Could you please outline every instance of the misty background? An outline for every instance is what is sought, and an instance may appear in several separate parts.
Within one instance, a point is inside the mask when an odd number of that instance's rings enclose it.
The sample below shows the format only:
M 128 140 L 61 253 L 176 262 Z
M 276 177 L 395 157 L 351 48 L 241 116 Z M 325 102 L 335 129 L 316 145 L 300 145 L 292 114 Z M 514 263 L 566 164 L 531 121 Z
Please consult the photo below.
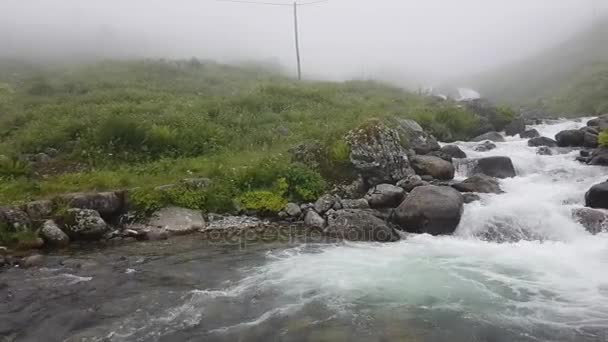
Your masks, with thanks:
M 377 78 L 414 86 L 427 85 L 457 76 L 476 73 L 525 58 L 557 44 L 590 26 L 594 17 L 600 17 L 608 8 L 608 2 L 589 0 L 462 0 L 458 1 L 432 0 L 332 0 L 323 3 L 299 7 L 302 60 L 304 77 L 333 80 L 355 78 Z M 229 62 L 251 59 L 279 64 L 290 72 L 295 72 L 292 7 L 286 6 L 268 6 L 207 0 L 116 0 L 94 1 L 68 0 L 1 0 L 0 5 L 0 57 L 14 57 L 35 60 L 72 61 L 82 59 L 151 57 L 156 58 L 187 58 L 194 57 Z M 293 3 L 285 0 L 268 0 L 275 3 Z

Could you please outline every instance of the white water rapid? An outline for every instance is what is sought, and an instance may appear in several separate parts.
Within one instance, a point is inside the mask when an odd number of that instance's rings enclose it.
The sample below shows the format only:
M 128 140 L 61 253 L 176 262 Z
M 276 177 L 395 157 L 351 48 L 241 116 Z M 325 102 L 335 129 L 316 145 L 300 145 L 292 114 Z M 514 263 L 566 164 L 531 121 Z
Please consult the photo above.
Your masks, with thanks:
M 334 315 L 346 315 L 358 323 L 388 319 L 404 326 L 412 316 L 445 331 L 446 336 L 436 333 L 421 333 L 425 340 L 472 340 L 479 335 L 468 335 L 467 327 L 482 326 L 497 333 L 487 341 L 533 340 L 538 341 L 608 341 L 608 234 L 591 235 L 572 218 L 571 210 L 584 205 L 584 194 L 593 184 L 607 180 L 606 168 L 588 166 L 575 161 L 576 151 L 550 156 L 537 155 L 534 148 L 527 146 L 527 139 L 509 138 L 492 151 L 480 153 L 472 149 L 478 143 L 458 143 L 470 158 L 498 155 L 511 157 L 518 173 L 517 177 L 500 181 L 505 194 L 497 195 L 483 195 L 481 201 L 466 205 L 464 215 L 454 237 L 433 237 L 426 235 L 412 235 L 400 242 L 389 244 L 349 243 L 329 246 L 303 247 L 269 254 L 267 263 L 255 271 L 239 285 L 275 292 L 293 311 L 313 300 L 321 301 Z M 585 121 L 570 121 L 534 126 L 543 136 L 553 137 L 558 131 L 584 126 Z M 509 243 L 488 242 L 475 237 L 485 232 L 503 233 L 520 241 Z M 450 331 L 450 322 L 458 327 Z

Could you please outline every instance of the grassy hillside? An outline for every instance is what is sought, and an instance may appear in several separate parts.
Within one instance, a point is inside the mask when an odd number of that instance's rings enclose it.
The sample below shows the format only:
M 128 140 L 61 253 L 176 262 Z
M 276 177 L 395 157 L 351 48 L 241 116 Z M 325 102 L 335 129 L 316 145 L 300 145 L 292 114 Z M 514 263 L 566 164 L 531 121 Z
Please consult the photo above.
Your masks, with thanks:
M 465 139 L 475 133 L 479 120 L 475 115 L 448 103 L 438 103 L 394 87 L 370 81 L 355 81 L 340 83 L 316 82 L 296 82 L 273 70 L 248 66 L 235 67 L 210 62 L 141 60 L 137 61 L 109 61 L 90 65 L 66 67 L 33 66 L 13 61 L 0 64 L 0 204 L 44 197 L 63 192 L 141 187 L 145 189 L 191 177 L 212 177 L 215 185 L 203 193 L 182 191 L 161 199 L 159 194 L 142 190 L 139 200 L 152 208 L 162 200 L 208 210 L 227 210 L 233 207 L 233 199 L 240 196 L 244 202 L 269 202 L 275 206 L 290 198 L 311 199 L 330 183 L 344 181 L 334 172 L 347 162 L 349 152 L 342 139 L 345 133 L 370 118 L 412 117 L 441 138 Z M 312 169 L 290 163 L 287 151 L 294 144 L 318 140 L 327 154 L 323 169 Z M 23 162 L 24 157 L 36 159 L 36 153 L 58 150 L 58 156 L 49 161 Z
M 543 108 L 553 113 L 566 114 L 589 113 L 599 114 L 608 111 L 608 17 L 587 30 L 572 37 L 556 47 L 549 49 L 538 55 L 488 73 L 479 75 L 468 82 L 481 92 L 485 96 L 493 100 L 511 105 Z

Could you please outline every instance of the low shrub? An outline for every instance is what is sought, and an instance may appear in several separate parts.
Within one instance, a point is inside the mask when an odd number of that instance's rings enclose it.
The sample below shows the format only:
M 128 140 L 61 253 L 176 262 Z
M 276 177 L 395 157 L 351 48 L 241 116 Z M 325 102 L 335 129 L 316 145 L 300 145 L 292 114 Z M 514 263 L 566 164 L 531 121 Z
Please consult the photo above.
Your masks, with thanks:
M 599 145 L 605 148 L 608 148 L 608 130 L 604 130 L 599 134 L 598 141 Z

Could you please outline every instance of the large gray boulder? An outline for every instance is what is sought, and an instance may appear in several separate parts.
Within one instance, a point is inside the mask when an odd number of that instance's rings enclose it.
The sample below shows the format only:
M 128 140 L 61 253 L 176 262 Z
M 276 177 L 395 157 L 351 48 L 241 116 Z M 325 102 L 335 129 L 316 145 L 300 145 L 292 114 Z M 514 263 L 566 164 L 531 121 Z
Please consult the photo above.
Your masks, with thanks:
M 52 220 L 48 220 L 44 222 L 40 232 L 41 237 L 44 239 L 47 244 L 58 247 L 65 247 L 69 245 L 70 241 L 69 236 L 59 228 L 59 226 Z
M 595 185 L 586 193 L 585 198 L 585 202 L 587 207 L 593 208 L 604 209 L 608 209 L 608 182 L 603 182 Z
M 556 142 L 559 147 L 580 147 L 584 146 L 585 137 L 585 133 L 580 130 L 565 130 L 558 133 L 555 137 Z
M 152 215 L 147 224 L 149 226 L 165 229 L 170 235 L 187 235 L 205 228 L 205 221 L 200 211 L 176 207 L 168 207 L 161 209 Z
M 488 176 L 499 178 L 508 178 L 516 176 L 514 165 L 509 157 L 497 156 L 483 158 L 475 160 L 475 166 L 473 170 L 473 174 L 484 174 Z
M 309 210 L 305 216 L 304 221 L 305 225 L 309 226 L 310 227 L 322 229 L 326 226 L 326 222 L 325 219 L 316 212 L 313 210 Z
M 120 214 L 124 208 L 124 195 L 114 192 L 103 192 L 99 193 L 76 193 L 63 195 L 58 198 L 62 203 L 71 208 L 86 209 L 95 210 L 101 215 L 105 217 Z
M 302 211 L 299 205 L 294 203 L 288 203 L 286 206 L 285 211 L 289 216 L 294 218 L 298 218 L 302 215 Z
M 360 199 L 344 199 L 341 201 L 343 210 L 344 209 L 370 209 L 370 205 L 368 201 L 366 199 L 362 198 Z
M 500 187 L 499 182 L 495 178 L 482 174 L 477 174 L 467 179 L 460 183 L 454 184 L 453 183 L 452 187 L 461 192 L 488 193 L 492 193 L 499 194 L 503 192 Z
M 411 164 L 413 168 L 418 175 L 427 175 L 432 177 L 436 179 L 445 180 L 450 180 L 454 178 L 455 169 L 452 163 L 440 158 L 433 156 L 417 156 L 412 159 Z
M 423 180 L 420 176 L 416 175 L 411 175 L 399 181 L 396 185 L 399 187 L 403 188 L 406 192 L 410 192 L 411 191 L 415 188 L 421 186 L 428 185 L 429 183 Z
M 397 129 L 405 145 L 415 151 L 415 153 L 423 155 L 431 152 L 440 150 L 440 146 L 435 138 L 423 130 L 423 129 L 416 121 L 408 119 L 396 119 L 397 125 Z
M 405 190 L 400 187 L 388 184 L 381 184 L 371 188 L 365 197 L 371 208 L 395 208 L 402 202 L 405 195 Z
M 474 142 L 480 142 L 488 140 L 495 142 L 505 142 L 505 141 L 504 137 L 499 133 L 494 131 L 493 132 L 489 132 L 476 137 L 471 140 Z
M 608 114 L 605 114 L 595 119 L 588 121 L 587 126 L 596 128 L 600 132 L 608 129 Z
M 351 241 L 366 241 L 389 242 L 398 241 L 400 238 L 398 233 L 384 221 L 366 210 L 339 210 L 329 213 L 327 219 L 327 226 L 324 231 L 325 235 Z
M 427 233 L 433 235 L 439 235 L 452 234 L 456 229 L 460 221 L 463 210 L 464 200 L 462 195 L 457 191 L 450 187 L 437 186 L 430 185 L 415 188 L 394 212 L 394 219 L 400 228 L 406 231 L 414 233 Z
M 505 134 L 508 136 L 515 136 L 519 134 L 524 133 L 526 129 L 526 123 L 524 118 L 520 117 L 515 119 L 505 127 Z
M 555 140 L 545 137 L 535 137 L 537 138 L 533 138 L 528 141 L 528 146 L 533 147 L 539 147 L 543 146 L 550 147 L 557 147 L 557 143 Z
M 527 130 L 521 133 L 520 134 L 520 138 L 525 139 L 530 139 L 540 137 L 540 133 L 535 129 L 529 129 L 531 130 Z
M 453 158 L 460 159 L 467 158 L 467 156 L 465 152 L 460 149 L 461 148 L 456 145 L 446 145 L 442 147 L 440 151 L 452 157 Z
M 590 233 L 595 235 L 596 234 L 608 231 L 608 211 L 601 209 L 583 208 L 573 209 L 572 213 L 573 217 Z
M 47 218 L 51 216 L 53 212 L 53 203 L 49 200 L 39 200 L 37 201 L 29 202 L 24 205 L 23 209 L 32 220 L 41 220 Z
M 414 173 L 410 166 L 406 150 L 403 146 L 399 133 L 376 120 L 372 120 L 349 132 L 345 138 L 351 150 L 350 158 L 351 162 L 355 169 L 369 186 L 385 183 L 394 183 Z
M 65 218 L 65 231 L 72 239 L 93 240 L 102 238 L 110 229 L 106 222 L 101 217 L 97 211 L 89 209 L 85 209 L 71 208 L 73 209 L 68 209 Z

